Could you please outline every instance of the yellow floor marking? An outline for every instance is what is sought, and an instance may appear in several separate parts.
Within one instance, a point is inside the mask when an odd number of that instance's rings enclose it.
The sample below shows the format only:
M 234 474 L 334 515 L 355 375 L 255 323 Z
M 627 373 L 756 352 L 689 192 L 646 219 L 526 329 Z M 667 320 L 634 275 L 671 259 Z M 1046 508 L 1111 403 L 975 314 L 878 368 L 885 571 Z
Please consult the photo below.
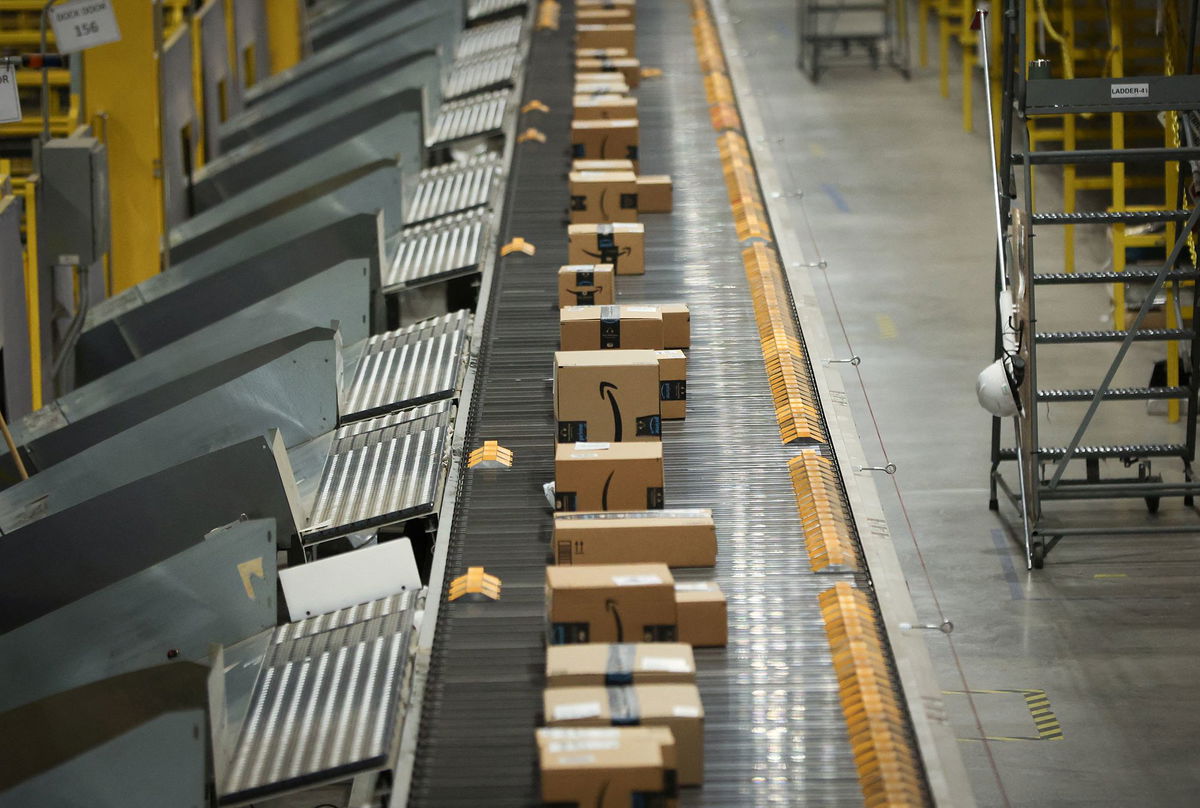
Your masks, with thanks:
M 1031 718 L 1038 732 L 1038 737 L 985 736 L 981 738 L 958 738 L 959 741 L 978 741 L 982 740 L 1015 741 L 1063 740 L 1063 733 L 1058 719 L 1051 710 L 1049 701 L 1043 689 L 1025 689 L 981 690 L 942 690 L 943 695 L 1001 695 L 1016 694 L 1022 696 L 1030 713 Z
M 883 339 L 891 340 L 897 338 L 897 329 L 895 323 L 889 315 L 883 314 L 877 314 L 876 317 L 877 324 L 880 335 Z
M 817 157 L 824 157 L 826 154 L 825 150 L 821 144 L 813 142 L 815 143 L 810 143 L 809 147 L 812 154 Z
M 1097 579 L 1124 578 L 1128 577 L 1128 575 L 1123 573 L 1100 573 L 1092 576 Z

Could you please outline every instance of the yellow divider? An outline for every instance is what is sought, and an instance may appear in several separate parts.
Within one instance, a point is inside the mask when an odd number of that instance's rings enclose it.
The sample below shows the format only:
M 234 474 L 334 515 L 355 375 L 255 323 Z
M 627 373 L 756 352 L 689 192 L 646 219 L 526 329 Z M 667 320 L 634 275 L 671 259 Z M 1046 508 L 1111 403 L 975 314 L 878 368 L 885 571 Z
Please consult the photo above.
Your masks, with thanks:
M 815 572 L 832 571 L 858 571 L 859 567 L 848 510 L 838 479 L 834 460 L 814 451 L 806 451 L 789 461 L 789 469 L 804 530 L 810 565 Z

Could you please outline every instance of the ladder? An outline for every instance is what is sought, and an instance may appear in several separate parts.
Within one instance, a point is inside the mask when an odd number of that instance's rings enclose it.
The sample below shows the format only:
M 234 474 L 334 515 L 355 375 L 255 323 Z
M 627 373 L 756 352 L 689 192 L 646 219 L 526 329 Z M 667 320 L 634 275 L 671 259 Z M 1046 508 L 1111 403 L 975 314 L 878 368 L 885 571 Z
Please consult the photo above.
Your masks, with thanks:
M 1184 75 L 1117 78 L 1052 78 L 1043 59 L 1031 63 L 1026 55 L 1026 2 L 1007 0 L 1003 29 L 1001 126 L 999 164 L 999 220 L 1005 234 L 1004 256 L 997 256 L 997 266 L 1005 271 L 1014 306 L 1010 315 L 997 309 L 995 356 L 1004 356 L 1004 329 L 1011 324 L 1017 338 L 1015 364 L 1025 371 L 1017 386 L 1018 414 L 1012 418 L 1015 446 L 1004 446 L 1004 419 L 993 418 L 989 507 L 998 511 L 1000 492 L 1018 510 L 1027 568 L 1041 568 L 1048 553 L 1063 537 L 1196 532 L 1200 524 L 1123 526 L 1081 523 L 1046 513 L 1050 502 L 1140 497 L 1154 514 L 1162 497 L 1181 496 L 1189 508 L 1200 486 L 1193 478 L 1198 392 L 1200 388 L 1200 345 L 1196 329 L 1178 322 L 1165 328 L 1143 327 L 1157 294 L 1169 285 L 1177 298 L 1187 289 L 1195 308 L 1199 274 L 1189 257 L 1188 239 L 1200 221 L 1200 207 L 1184 208 L 1181 184 L 1172 209 L 1047 212 L 1033 209 L 1033 171 L 1037 165 L 1112 165 L 1137 161 L 1163 164 L 1200 159 L 1200 144 L 1184 126 L 1185 142 L 1176 147 L 1036 151 L 1031 147 L 1028 122 L 1046 116 L 1083 115 L 1121 115 L 1133 112 L 1188 112 L 1200 109 L 1200 75 L 1193 75 L 1190 56 Z M 1162 222 L 1176 225 L 1165 260 L 1159 268 L 1130 268 L 1123 271 L 1036 272 L 1035 235 L 1039 229 L 1081 224 L 1129 225 Z M 1129 323 L 1105 330 L 1038 331 L 1037 293 L 1048 285 L 1080 290 L 1089 285 L 1137 283 L 1146 287 L 1144 302 Z M 1186 401 L 1185 439 L 1176 443 L 1087 444 L 1084 439 L 1099 408 L 1111 402 L 1163 400 Z M 1112 382 L 1134 342 L 1178 342 L 1191 346 L 1189 382 L 1159 386 L 1117 387 Z M 1097 386 L 1085 389 L 1040 387 L 1038 349 L 1048 345 L 1071 346 L 1082 361 L 1102 355 L 1108 364 L 1096 367 Z M 1086 410 L 1065 446 L 1042 446 L 1040 412 L 1046 403 L 1087 402 Z M 1184 481 L 1168 481 L 1151 469 L 1155 459 L 1180 460 Z M 1001 463 L 1016 462 L 1016 484 L 1004 475 Z M 1114 476 L 1102 462 L 1118 460 L 1123 468 Z M 1192 0 L 1192 32 L 1199 0 Z M 997 272 L 997 297 L 1003 286 Z M 1186 53 L 1193 53 L 1194 32 Z

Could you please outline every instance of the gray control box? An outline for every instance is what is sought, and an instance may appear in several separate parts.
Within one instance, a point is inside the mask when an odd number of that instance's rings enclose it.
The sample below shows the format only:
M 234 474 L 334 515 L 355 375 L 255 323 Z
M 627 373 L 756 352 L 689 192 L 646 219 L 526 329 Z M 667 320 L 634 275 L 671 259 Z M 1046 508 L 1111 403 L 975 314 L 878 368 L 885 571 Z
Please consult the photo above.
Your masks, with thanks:
M 110 206 L 106 146 L 94 137 L 71 137 L 51 140 L 42 149 L 41 179 L 43 188 L 41 197 L 40 224 L 41 260 L 46 264 L 91 266 L 110 250 Z

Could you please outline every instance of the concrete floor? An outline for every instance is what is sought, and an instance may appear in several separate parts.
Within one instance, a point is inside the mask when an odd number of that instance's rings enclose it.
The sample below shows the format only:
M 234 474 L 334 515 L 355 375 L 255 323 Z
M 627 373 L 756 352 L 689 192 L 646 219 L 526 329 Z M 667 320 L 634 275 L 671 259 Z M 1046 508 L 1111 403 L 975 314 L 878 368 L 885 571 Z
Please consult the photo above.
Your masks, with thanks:
M 993 239 L 986 139 L 962 133 L 957 78 L 951 100 L 938 96 L 936 69 L 915 70 L 911 82 L 888 70 L 847 68 L 830 71 L 816 87 L 795 69 L 795 4 L 789 0 L 727 0 L 768 132 L 782 181 L 803 193 L 790 208 L 810 261 L 826 260 L 825 279 L 815 277 L 832 337 L 863 357 L 860 385 L 847 368 L 863 446 L 897 464 L 899 472 L 879 484 L 918 610 L 932 623 L 948 617 L 957 627 L 950 638 L 931 633 L 930 645 L 978 800 L 984 806 L 1196 806 L 1200 801 L 1200 534 L 1065 539 L 1049 557 L 1045 570 L 1027 573 L 1021 552 L 986 505 L 990 419 L 975 403 L 974 378 L 991 357 Z M 1149 442 L 1180 439 L 1180 427 L 1146 414 L 1144 404 L 1105 404 L 1087 442 Z M 1110 328 L 1106 288 L 1039 298 L 1039 313 L 1052 328 Z M 1042 386 L 1095 387 L 1115 345 L 1042 354 Z M 1200 524 L 1177 500 L 1164 501 L 1158 517 L 1148 517 L 1140 501 L 1091 503 L 1064 514 L 1138 525 L 1151 520 Z M 1119 381 L 1143 385 L 1161 348 L 1138 345 Z M 1079 269 L 1102 269 L 1108 252 L 1102 232 L 1080 234 Z M 1030 707 L 1042 714 L 1040 690 L 1063 731 L 1060 740 L 1041 740 Z M 1071 430 L 1083 410 L 1061 404 L 1050 414 L 1050 432 Z M 1062 254 L 1054 233 L 1037 243 L 1045 270 Z M 1040 208 L 1055 209 L 1058 181 L 1049 176 L 1038 187 Z M 1154 469 L 1177 477 L 1179 464 L 1162 461 Z

